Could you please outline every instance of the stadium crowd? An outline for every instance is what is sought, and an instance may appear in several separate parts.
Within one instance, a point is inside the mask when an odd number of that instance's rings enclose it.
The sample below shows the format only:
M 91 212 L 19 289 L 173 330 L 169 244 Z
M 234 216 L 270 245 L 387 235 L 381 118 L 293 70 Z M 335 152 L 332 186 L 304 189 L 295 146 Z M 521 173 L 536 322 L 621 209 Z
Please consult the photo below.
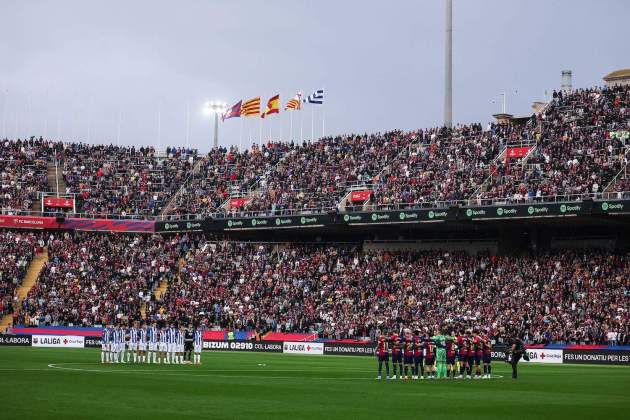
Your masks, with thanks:
M 606 341 L 608 332 L 616 331 L 628 340 L 630 290 L 627 275 L 630 271 L 630 255 L 591 250 L 578 252 L 566 251 L 537 256 L 499 257 L 486 255 L 474 256 L 459 252 L 392 253 L 386 252 L 366 252 L 344 247 L 277 246 L 228 242 L 202 242 L 189 251 L 179 279 L 174 281 L 161 302 L 151 302 L 147 315 L 158 320 L 176 320 L 184 323 L 200 317 L 208 320 L 210 325 L 233 329 L 318 333 L 321 337 L 338 338 L 374 337 L 377 329 L 385 327 L 393 328 L 399 324 L 431 326 L 446 321 L 492 326 L 494 335 L 501 335 L 508 328 L 520 328 L 532 342 L 554 342 L 597 343 Z
M 630 87 L 626 87 L 580 89 L 567 93 L 558 90 L 546 108 L 523 123 L 491 124 L 485 129 L 479 124 L 405 132 L 395 131 L 383 133 L 329 137 L 302 144 L 275 142 L 240 151 L 234 148 L 218 148 L 203 156 L 191 149 L 171 148 L 159 153 L 150 147 L 142 148 L 54 142 L 41 139 L 4 141 L 0 156 L 2 190 L 0 205 L 5 213 L 24 211 L 33 208 L 38 191 L 50 191 L 46 176 L 47 162 L 60 161 L 66 193 L 77 194 L 77 212 L 94 216 L 112 215 L 145 218 L 167 213 L 172 217 L 188 214 L 245 214 L 256 212 L 276 214 L 315 212 L 336 208 L 349 191 L 370 191 L 369 205 L 386 208 L 426 206 L 441 201 L 503 199 L 507 201 L 542 200 L 557 196 L 579 199 L 586 194 L 601 194 L 628 162 L 630 154 Z M 503 160 L 506 148 L 514 145 L 529 148 L 526 158 Z M 627 189 L 628 177 L 620 177 L 613 187 Z
M 628 134 L 630 127 L 630 88 L 626 87 L 576 90 L 570 93 L 554 92 L 554 98 L 545 112 L 534 116 L 528 124 L 532 138 L 537 139 L 534 148 L 526 163 L 519 160 L 500 161 L 492 174 L 492 180 L 484 191 L 480 194 L 480 198 L 506 198 L 513 201 L 540 200 L 548 196 L 562 196 L 574 198 L 587 194 L 601 194 L 606 186 L 627 163 L 630 149 Z
M 30 211 L 38 198 L 38 191 L 48 191 L 47 170 L 46 160 L 48 150 L 44 141 L 35 139 L 10 141 L 6 139 L 2 141 L 0 149 L 0 214 L 20 214 Z
M 40 235 L 27 232 L 0 231 L 0 254 L 2 257 L 0 260 L 0 318 L 5 315 L 13 312 L 15 300 L 15 293 L 22 281 L 26 273 L 29 264 L 34 254 L 37 247 L 42 245 L 40 242 Z
M 158 156 L 153 148 L 143 148 L 79 144 L 59 144 L 57 159 L 63 163 L 63 178 L 66 185 L 66 193 L 77 195 L 77 212 L 95 216 L 114 214 L 126 217 L 136 217 L 157 216 L 168 203 L 169 199 L 178 191 L 199 158 L 196 150 L 168 148 L 164 156 Z
M 47 238 L 49 261 L 41 272 L 38 283 L 33 287 L 15 315 L 16 323 L 28 325 L 89 325 L 119 322 L 128 319 L 140 319 L 141 308 L 164 277 L 172 277 L 179 255 L 180 246 L 178 240 L 155 236 L 143 235 L 68 232 L 61 234 L 52 234 Z

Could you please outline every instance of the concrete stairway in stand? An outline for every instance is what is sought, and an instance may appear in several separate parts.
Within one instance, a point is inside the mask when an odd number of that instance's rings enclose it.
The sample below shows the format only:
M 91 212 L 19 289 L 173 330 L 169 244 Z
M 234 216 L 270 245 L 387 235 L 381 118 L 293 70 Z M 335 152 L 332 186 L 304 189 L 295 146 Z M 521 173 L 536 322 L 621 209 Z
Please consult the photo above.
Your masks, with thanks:
M 45 248 L 42 253 L 35 255 L 28 268 L 22 283 L 17 290 L 18 301 L 16 306 L 19 308 L 33 286 L 37 283 L 40 274 L 48 259 L 48 253 Z M 0 322 L 0 331 L 5 331 L 7 327 L 12 324 L 13 314 L 9 314 L 4 316 Z

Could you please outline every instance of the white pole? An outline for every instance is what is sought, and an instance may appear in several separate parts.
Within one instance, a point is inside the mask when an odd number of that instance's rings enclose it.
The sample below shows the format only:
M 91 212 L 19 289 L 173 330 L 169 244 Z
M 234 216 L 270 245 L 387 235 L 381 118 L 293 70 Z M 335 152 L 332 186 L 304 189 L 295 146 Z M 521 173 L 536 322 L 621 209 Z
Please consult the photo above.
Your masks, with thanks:
M 452 127 L 452 0 L 445 0 L 445 43 L 444 47 L 445 57 L 444 80 L 444 125 L 449 128 Z
M 18 107 L 16 103 L 15 118 L 15 133 L 14 138 L 17 139 L 18 137 L 19 126 Z
M 161 102 L 159 102 L 158 105 L 158 112 L 157 131 L 157 145 L 156 152 L 158 152 L 160 148 L 161 144 Z
M 88 103 L 88 126 L 87 137 L 87 141 L 88 145 L 90 143 L 91 135 L 91 128 L 92 108 L 92 104 L 90 100 Z
M 46 91 L 46 95 L 43 106 L 45 108 L 43 112 L 44 114 L 44 134 L 43 136 L 46 140 L 48 136 L 47 130 L 48 132 L 48 116 L 47 109 L 49 93 L 50 92 Z
M 189 146 L 190 128 L 190 118 L 189 103 L 187 103 L 186 106 L 186 147 L 188 150 Z
M 2 121 L 3 119 L 2 126 L 2 135 L 3 139 L 6 138 L 6 127 L 7 107 L 8 93 L 8 89 L 5 89 L 4 95 L 3 106 L 3 116 Z
M 314 140 L 314 105 L 311 105 L 311 111 L 312 109 L 311 116 L 311 142 L 315 141 Z
M 243 152 L 242 145 L 243 125 L 243 118 L 245 117 L 240 117 L 239 115 L 239 121 L 240 119 L 239 126 L 240 124 L 239 131 L 239 152 Z
M 300 112 L 300 139 L 302 144 L 304 142 L 303 133 L 303 114 L 304 113 Z
M 249 147 L 251 150 L 253 141 L 252 140 L 252 123 L 247 123 L 247 139 L 249 142 Z
M 26 138 L 29 138 L 32 134 L 32 122 L 31 103 L 31 99 L 30 92 L 27 98 L 27 129 Z
M 269 142 L 271 142 L 272 138 L 272 124 L 270 120 L 269 122 Z
M 259 145 L 262 144 L 262 121 L 263 119 L 259 117 Z
M 58 112 L 57 119 L 57 136 L 56 140 L 59 141 L 60 141 L 61 137 L 61 117 L 60 112 Z
M 289 110 L 290 118 L 290 131 L 288 139 L 289 142 L 292 141 L 293 131 L 293 114 L 292 110 Z
M 325 111 L 322 104 L 322 138 L 325 137 Z
M 118 147 L 120 144 L 121 131 L 122 115 L 122 108 L 119 104 L 119 111 L 117 129 L 117 139 L 116 141 Z

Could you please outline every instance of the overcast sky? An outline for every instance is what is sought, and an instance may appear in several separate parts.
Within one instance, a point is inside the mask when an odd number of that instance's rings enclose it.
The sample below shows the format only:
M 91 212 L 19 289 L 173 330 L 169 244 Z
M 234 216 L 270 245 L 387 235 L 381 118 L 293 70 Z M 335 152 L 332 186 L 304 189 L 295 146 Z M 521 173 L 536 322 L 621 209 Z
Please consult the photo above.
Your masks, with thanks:
M 317 88 L 325 88 L 325 105 L 315 109 L 315 137 L 322 136 L 322 113 L 325 111 L 325 134 L 374 132 L 396 128 L 411 129 L 435 126 L 442 122 L 444 0 L 402 1 L 279 0 L 269 1 L 172 1 L 0 0 L 0 133 L 9 138 L 40 135 L 72 141 L 150 145 L 158 147 L 192 145 L 206 152 L 212 144 L 212 121 L 200 111 L 205 100 L 218 99 L 231 103 L 259 95 L 264 99 L 279 93 L 283 104 L 299 90 L 307 95 Z M 606 72 L 630 66 L 630 32 L 628 28 L 630 0 L 454 0 L 453 58 L 454 122 L 488 122 L 500 106 L 500 93 L 506 90 L 508 113 L 529 114 L 531 101 L 544 99 L 545 91 L 560 86 L 560 70 L 572 69 L 574 87 L 600 85 Z M 260 133 L 259 119 L 228 120 L 220 126 L 221 144 L 247 144 L 249 135 L 258 140 Z M 263 137 L 288 138 L 290 119 L 288 112 L 264 120 Z M 301 123 L 304 138 L 311 137 L 311 109 L 307 107 L 293 116 L 293 138 L 299 140 Z

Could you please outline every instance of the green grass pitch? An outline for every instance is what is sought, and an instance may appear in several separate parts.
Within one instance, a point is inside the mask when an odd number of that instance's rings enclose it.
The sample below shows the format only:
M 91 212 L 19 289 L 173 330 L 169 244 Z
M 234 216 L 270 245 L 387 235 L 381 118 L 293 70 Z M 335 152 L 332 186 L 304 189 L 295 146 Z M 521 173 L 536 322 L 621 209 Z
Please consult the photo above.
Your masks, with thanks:
M 325 357 L 251 353 L 203 352 L 201 365 L 101 365 L 99 349 L 49 349 L 5 347 L 0 349 L 0 403 L 3 419 L 59 418 L 150 419 L 169 418 L 317 419 L 322 420 L 376 418 L 391 419 L 549 419 L 630 419 L 630 370 L 626 367 L 569 365 L 521 365 L 518 380 L 511 380 L 508 364 L 493 362 L 493 373 L 502 377 L 489 380 L 376 381 L 376 361 L 369 357 L 330 356 Z

